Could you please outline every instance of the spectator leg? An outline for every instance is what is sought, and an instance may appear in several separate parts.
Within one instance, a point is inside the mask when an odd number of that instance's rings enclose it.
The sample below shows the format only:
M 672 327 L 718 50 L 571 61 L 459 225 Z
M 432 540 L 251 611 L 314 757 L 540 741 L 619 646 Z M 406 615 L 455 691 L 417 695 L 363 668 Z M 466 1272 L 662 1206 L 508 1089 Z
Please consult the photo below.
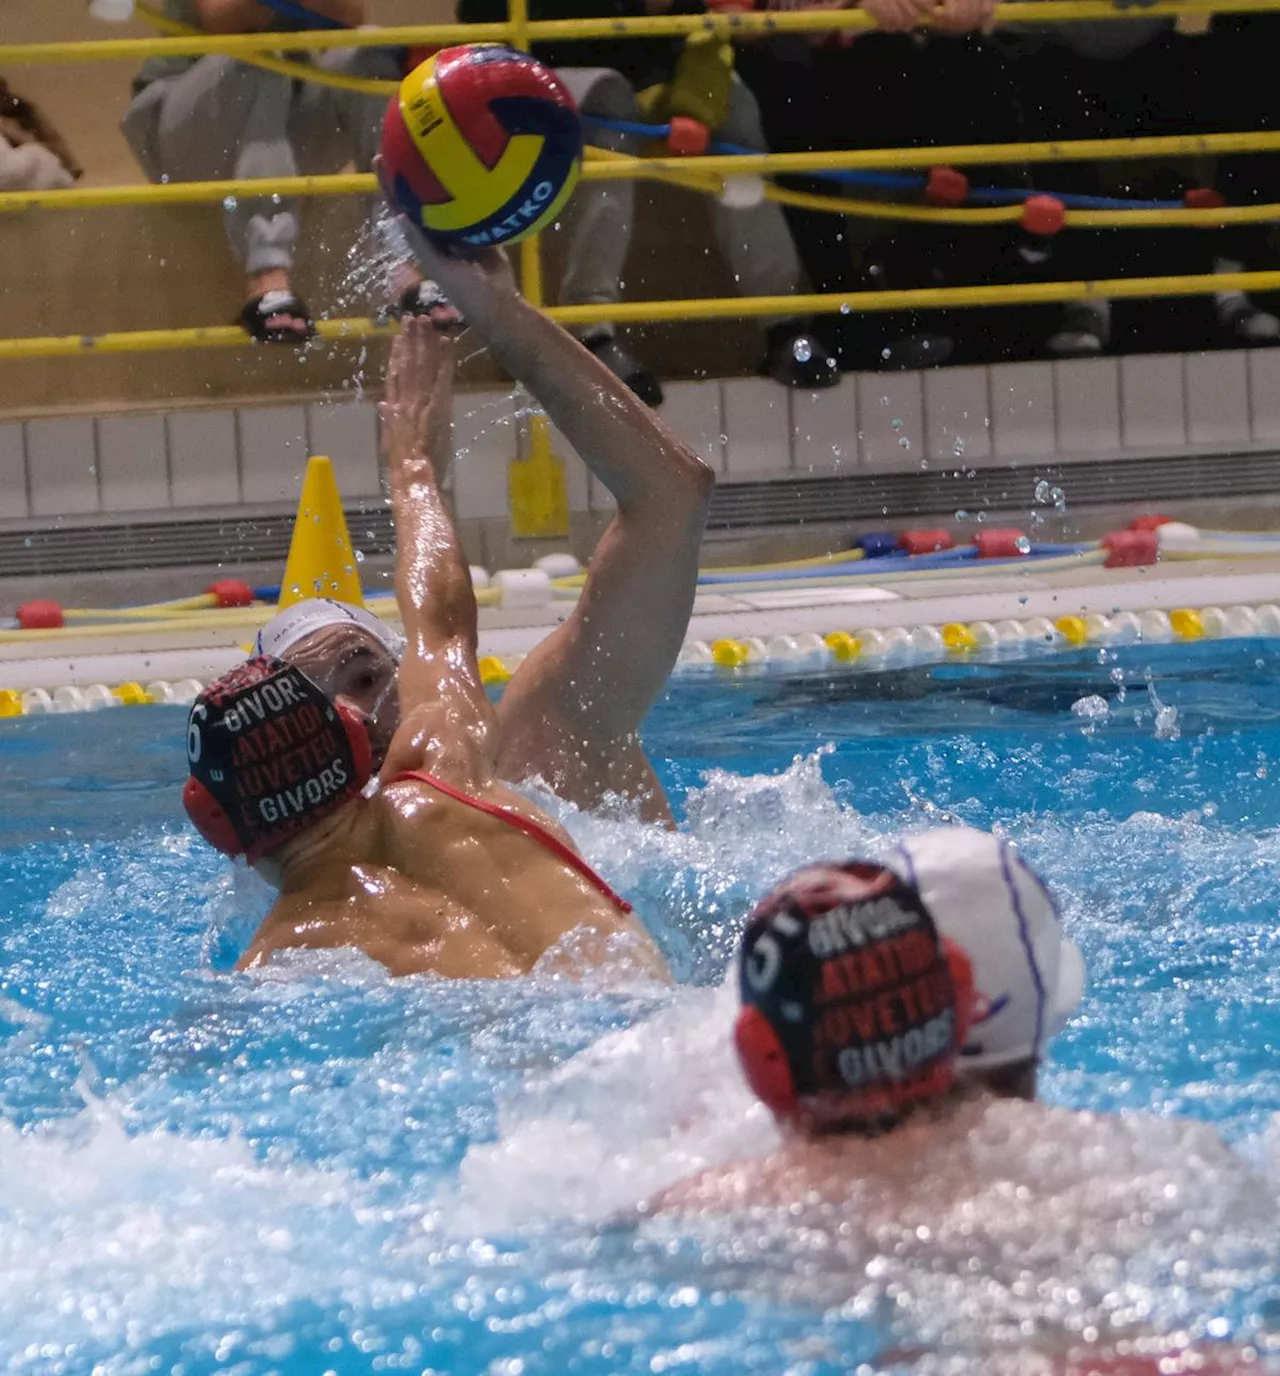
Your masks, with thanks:
M 293 83 L 287 78 L 219 56 L 207 56 L 179 77 L 167 79 L 156 115 L 154 146 L 154 175 L 178 180 L 279 178 L 296 175 L 296 161 L 287 135 Z M 299 226 L 292 205 L 242 198 L 226 211 L 226 230 L 235 254 L 252 280 L 273 273 L 288 273 Z
M 623 268 L 629 248 L 634 211 L 634 185 L 631 181 L 580 182 L 567 208 L 568 245 L 560 295 L 562 303 L 612 305 L 620 299 Z M 614 70 L 595 68 L 558 68 L 557 73 L 569 89 L 584 116 L 636 121 L 640 117 L 630 81 Z M 656 377 L 616 341 L 616 327 L 610 322 L 599 322 L 575 331 L 584 344 L 646 403 L 660 405 L 664 395 Z M 600 129 L 588 129 L 588 138 L 594 145 L 636 155 L 643 151 L 638 137 Z
M 583 182 L 576 189 L 566 215 L 569 238 L 560 298 L 566 304 L 611 304 L 619 301 L 621 278 L 630 242 L 634 211 L 634 185 L 631 181 Z M 583 115 L 622 120 L 640 119 L 632 86 L 620 73 L 608 69 L 562 68 L 557 72 L 575 98 Z M 634 155 L 642 153 L 641 142 L 636 136 L 592 128 L 588 137 L 594 145 Z M 611 323 L 590 326 L 589 335 L 610 335 L 615 331 Z
M 862 51 L 884 41 L 877 35 L 834 53 L 814 46 L 802 35 L 742 46 L 737 55 L 737 71 L 757 100 L 766 145 L 775 152 L 805 152 L 857 143 L 863 124 L 852 112 L 864 98 L 868 63 L 861 59 Z M 840 216 L 785 206 L 783 212 L 807 277 L 817 293 L 853 292 L 866 286 L 851 244 L 866 240 L 862 227 Z M 865 316 L 832 314 L 815 320 L 815 333 L 846 369 L 867 365 L 879 348 L 880 321 Z M 790 189 L 824 195 L 840 194 L 833 182 L 800 177 L 782 177 L 778 183 Z
M 768 200 L 748 208 L 734 209 L 716 200 L 714 211 L 716 238 L 743 295 L 787 295 L 796 293 L 801 281 L 801 271 L 796 249 L 780 206 Z M 727 117 L 715 136 L 720 140 L 762 152 L 767 151 L 757 103 L 748 88 L 735 76 Z
M 1187 43 L 1203 107 L 1200 125 L 1214 132 L 1273 130 L 1279 126 L 1273 90 L 1272 60 L 1280 33 L 1280 22 L 1274 14 L 1216 17 L 1210 34 Z M 1271 345 L 1280 342 L 1280 293 L 1243 294 L 1219 293 L 1214 305 L 1224 344 L 1239 346 Z M 1271 152 L 1221 157 L 1214 182 L 1232 205 L 1280 202 L 1280 156 Z M 1213 233 L 1216 272 L 1275 268 L 1277 256 L 1274 224 L 1233 226 Z
M 741 292 L 748 296 L 792 296 L 800 289 L 802 274 L 796 247 L 780 205 L 766 199 L 753 206 L 734 209 L 717 200 L 713 212 L 717 241 Z M 762 317 L 767 351 L 760 371 L 787 385 L 807 387 L 827 386 L 838 380 L 838 364 L 811 332 L 809 319 L 795 316 Z M 726 119 L 716 133 L 718 140 L 762 152 L 767 151 L 758 104 L 748 87 L 735 75 Z
M 368 172 L 378 151 L 387 103 L 386 97 L 308 83 L 300 90 L 291 110 L 290 135 L 302 175 L 333 175 L 351 163 L 360 172 Z M 422 274 L 394 221 L 381 214 L 381 197 L 376 194 L 359 198 L 367 223 L 373 224 L 377 263 L 385 266 L 385 282 L 382 287 L 395 305 L 422 281 Z M 402 75 L 398 49 L 362 48 L 330 50 L 319 55 L 318 64 L 329 72 L 368 79 L 398 81 Z

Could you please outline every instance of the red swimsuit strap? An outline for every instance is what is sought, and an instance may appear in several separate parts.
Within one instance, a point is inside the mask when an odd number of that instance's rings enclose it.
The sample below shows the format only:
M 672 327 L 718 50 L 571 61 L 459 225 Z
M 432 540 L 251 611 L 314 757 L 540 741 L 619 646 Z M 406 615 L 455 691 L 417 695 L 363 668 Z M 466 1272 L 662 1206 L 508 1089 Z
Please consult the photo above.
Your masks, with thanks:
M 423 782 L 451 799 L 501 820 L 528 835 L 581 877 L 624 914 L 631 914 L 632 906 L 609 886 L 578 853 L 537 822 L 509 808 L 474 797 L 453 787 L 426 771 L 411 770 L 401 772 L 388 782 L 395 783 L 410 780 Z

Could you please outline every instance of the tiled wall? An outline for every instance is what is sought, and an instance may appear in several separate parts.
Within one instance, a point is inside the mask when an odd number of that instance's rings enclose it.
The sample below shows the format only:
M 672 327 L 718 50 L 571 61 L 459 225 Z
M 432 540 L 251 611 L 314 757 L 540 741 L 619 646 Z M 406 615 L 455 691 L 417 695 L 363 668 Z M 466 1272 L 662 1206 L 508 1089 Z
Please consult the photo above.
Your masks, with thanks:
M 1270 447 L 1280 444 L 1280 349 L 943 369 L 931 372 L 847 375 L 837 389 L 796 394 L 764 379 L 669 383 L 662 419 L 712 463 L 722 481 L 1001 465 L 1054 457 L 1062 461 L 1097 462 L 1121 455 Z M 307 454 L 324 453 L 333 459 L 344 496 L 351 502 L 379 494 L 376 407 L 361 400 L 141 415 L 61 418 L 0 423 L 0 521 L 42 525 L 60 515 L 166 513 L 241 506 L 286 507 L 296 499 Z M 521 428 L 516 394 L 491 391 L 460 394 L 456 408 L 453 489 L 459 517 L 483 520 L 507 515 L 507 462 L 519 452 Z M 557 451 L 566 459 L 570 507 L 579 512 L 607 510 L 611 501 L 559 435 L 552 434 Z

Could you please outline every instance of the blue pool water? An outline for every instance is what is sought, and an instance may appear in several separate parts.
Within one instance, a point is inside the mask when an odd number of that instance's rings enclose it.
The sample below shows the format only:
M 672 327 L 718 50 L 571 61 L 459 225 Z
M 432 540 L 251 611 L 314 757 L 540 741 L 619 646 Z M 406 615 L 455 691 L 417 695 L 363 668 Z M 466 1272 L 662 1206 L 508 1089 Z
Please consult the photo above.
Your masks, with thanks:
M 1280 646 L 1244 641 L 870 672 L 679 681 L 655 711 L 646 737 L 685 823 L 674 836 L 626 820 L 566 816 L 585 851 L 645 914 L 683 981 L 675 990 L 596 977 L 483 984 L 395 981 L 355 954 L 303 955 L 254 978 L 226 974 L 268 901 L 263 887 L 201 846 L 180 818 L 183 713 L 168 709 L 6 722 L 0 732 L 0 951 L 0 1371 L 136 1372 L 769 1373 L 923 1370 L 932 1357 L 982 1372 L 1072 1339 L 1174 1332 L 1280 1346 L 1280 1055 Z M 880 850 L 896 832 L 950 818 L 1007 831 L 1054 887 L 1091 972 L 1085 1005 L 1055 1046 L 1042 1086 L 1051 1104 L 1127 1114 L 1008 1126 L 1007 1158 L 988 1182 L 1001 1202 L 958 1252 L 926 1231 L 854 1245 L 848 1220 L 639 1221 L 634 1206 L 695 1168 L 768 1150 L 774 1131 L 738 1083 L 726 1047 L 732 992 L 721 987 L 739 919 L 753 896 L 800 860 Z M 1225 1159 L 1179 1115 L 1214 1127 L 1233 1147 Z M 1016 1231 L 1021 1208 L 1036 1245 Z

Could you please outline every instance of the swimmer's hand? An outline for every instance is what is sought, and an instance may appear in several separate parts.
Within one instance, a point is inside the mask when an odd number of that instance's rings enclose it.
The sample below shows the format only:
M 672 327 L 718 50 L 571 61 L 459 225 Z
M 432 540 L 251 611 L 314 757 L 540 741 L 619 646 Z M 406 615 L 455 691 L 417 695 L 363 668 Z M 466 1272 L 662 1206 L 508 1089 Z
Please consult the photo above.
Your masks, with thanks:
M 397 493 L 428 476 L 448 460 L 452 411 L 452 386 L 455 363 L 453 340 L 441 334 L 426 317 L 407 317 L 393 343 L 380 413 L 383 422 L 392 491 Z
M 467 321 L 476 325 L 484 332 L 496 322 L 507 304 L 520 299 L 508 258 L 501 249 L 472 249 L 449 251 L 432 242 L 425 233 L 396 207 L 382 160 L 378 156 L 374 160 L 373 169 L 385 196 L 425 276 L 436 282 L 447 296 L 461 311 Z

